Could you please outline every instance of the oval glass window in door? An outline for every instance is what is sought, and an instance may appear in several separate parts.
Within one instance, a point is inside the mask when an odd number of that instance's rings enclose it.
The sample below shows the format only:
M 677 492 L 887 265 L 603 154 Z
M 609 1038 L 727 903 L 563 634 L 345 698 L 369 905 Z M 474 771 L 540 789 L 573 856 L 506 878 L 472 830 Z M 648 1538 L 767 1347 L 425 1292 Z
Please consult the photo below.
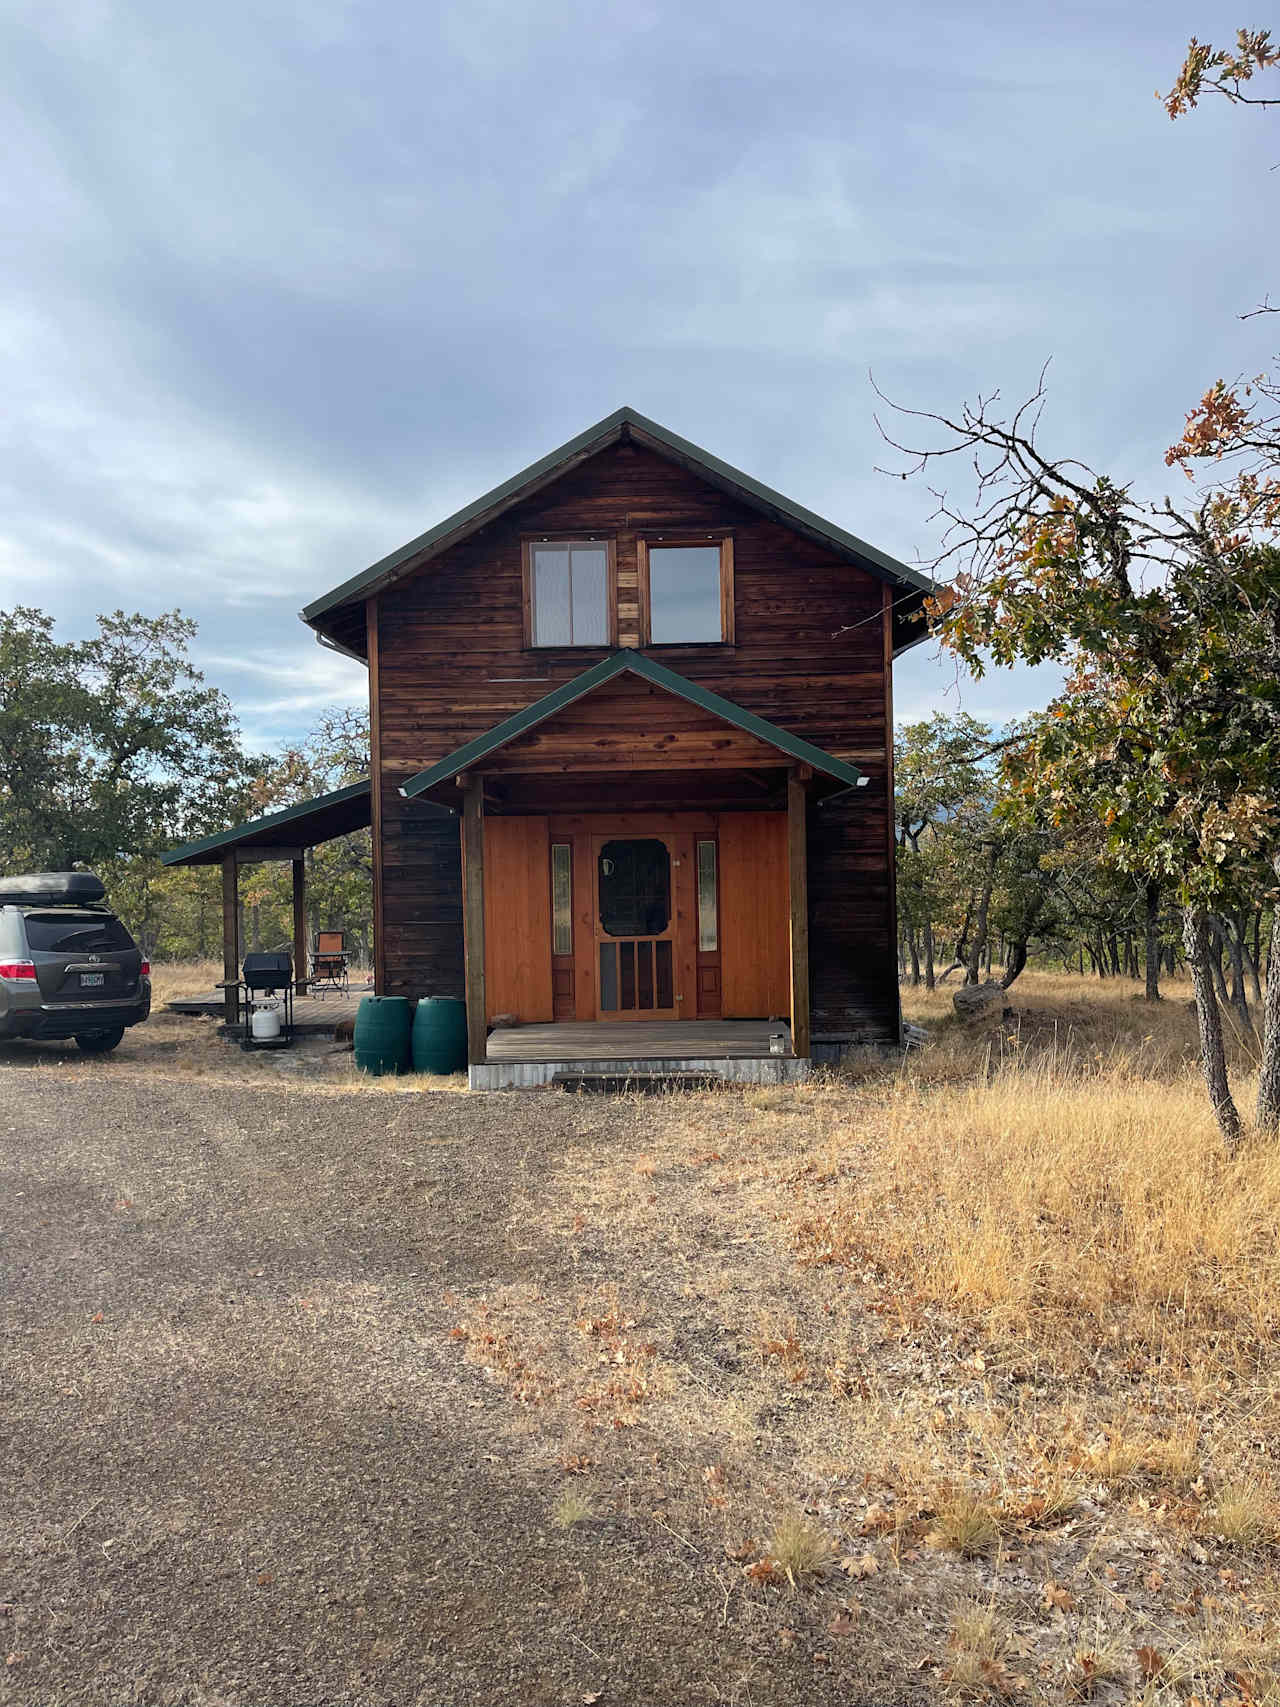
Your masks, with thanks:
M 658 838 L 609 840 L 600 850 L 598 861 L 598 909 L 601 932 L 614 937 L 655 937 L 667 930 L 671 917 L 671 856 L 665 843 Z

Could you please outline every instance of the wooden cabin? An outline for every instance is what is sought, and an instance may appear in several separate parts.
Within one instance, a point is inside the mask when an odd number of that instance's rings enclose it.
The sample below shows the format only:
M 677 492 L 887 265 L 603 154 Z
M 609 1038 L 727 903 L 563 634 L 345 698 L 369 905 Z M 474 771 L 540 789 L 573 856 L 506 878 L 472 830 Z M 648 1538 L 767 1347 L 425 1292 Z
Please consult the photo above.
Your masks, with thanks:
M 900 1028 L 895 948 L 891 669 L 895 654 L 922 637 L 929 579 L 625 407 L 302 611 L 322 642 L 369 665 L 376 989 L 382 994 L 465 996 L 473 1084 L 532 1083 L 582 1058 L 774 1064 L 726 1069 L 740 1076 L 789 1076 L 860 1043 L 895 1044 Z M 306 808 L 295 808 L 284 840 L 307 840 Z M 240 829 L 210 840 L 209 855 L 225 858 Z M 259 845 L 282 836 L 259 824 Z

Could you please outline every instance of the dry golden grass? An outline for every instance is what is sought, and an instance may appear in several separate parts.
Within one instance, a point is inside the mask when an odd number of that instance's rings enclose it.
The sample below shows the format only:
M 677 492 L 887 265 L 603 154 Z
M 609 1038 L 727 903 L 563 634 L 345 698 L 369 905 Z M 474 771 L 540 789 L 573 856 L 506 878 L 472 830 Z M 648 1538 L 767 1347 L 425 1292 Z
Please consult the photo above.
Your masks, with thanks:
M 591 1520 L 593 1513 L 593 1509 L 589 1501 L 573 1490 L 566 1490 L 556 1502 L 552 1510 L 552 1521 L 557 1528 L 567 1529 L 578 1523 Z
M 833 1654 L 832 1636 L 872 1635 L 884 1680 L 876 1698 L 908 1699 L 922 1677 L 957 1698 L 1262 1703 L 1277 1688 L 1280 1609 L 1271 1572 L 1276 1530 L 1270 1443 L 1280 1424 L 1277 1296 L 1280 1153 L 1255 1141 L 1226 1160 L 1195 1074 L 1194 1022 L 1180 988 L 1152 1012 L 1132 986 L 1026 974 L 1014 991 L 1015 1025 L 976 1034 L 942 1018 L 951 993 L 903 992 L 910 1017 L 934 1024 L 931 1042 L 901 1063 L 776 1087 L 606 1104 L 567 1147 L 555 1176 L 511 1203 L 510 1237 L 561 1241 L 572 1280 L 458 1303 L 458 1337 L 512 1397 L 512 1446 L 545 1467 L 586 1465 L 614 1509 L 650 1513 L 770 1646 Z M 1233 1063 L 1245 1105 L 1253 1066 L 1240 1049 Z
M 987 1493 L 948 1484 L 940 1491 L 933 1523 L 927 1538 L 931 1545 L 953 1551 L 965 1557 L 975 1557 L 994 1549 L 1001 1537 L 1001 1511 L 995 1500 Z
M 774 1568 L 784 1576 L 793 1587 L 808 1586 L 828 1575 L 836 1563 L 837 1551 L 832 1538 L 820 1525 L 799 1511 L 785 1514 L 775 1526 L 768 1548 L 768 1557 Z
M 1199 1361 L 1210 1344 L 1219 1363 L 1249 1364 L 1276 1333 L 1280 1260 L 1274 1230 L 1280 1218 L 1280 1148 L 1252 1144 L 1231 1161 L 1224 1153 L 1189 1051 L 1192 1021 L 1177 1000 L 1152 1015 L 1106 990 L 1083 1019 L 1073 1012 L 1089 1002 L 1078 987 L 1063 1001 L 1052 978 L 1029 985 L 1037 1000 L 1013 1035 L 990 1040 L 951 1027 L 892 1081 L 861 1097 L 848 1134 L 859 1155 L 855 1183 L 799 1231 L 802 1254 L 810 1263 L 873 1264 L 910 1276 L 915 1290 L 982 1324 L 984 1334 L 1011 1347 L 1039 1343 L 1060 1355 L 1123 1339 L 1182 1362 Z M 968 1078 L 958 1080 L 958 1063 L 968 1055 Z
M 158 1009 L 171 1001 L 206 996 L 211 993 L 224 974 L 221 964 L 212 960 L 191 960 L 168 962 L 153 962 L 151 975 L 153 1007 Z
M 1011 1695 L 1026 1687 L 1026 1681 L 1013 1671 L 1007 1662 L 1014 1636 L 1013 1631 L 992 1605 L 961 1605 L 953 1616 L 947 1643 L 948 1657 L 943 1673 L 943 1681 L 949 1693 L 961 1699 L 977 1699 Z
M 1206 1528 L 1236 1548 L 1248 1549 L 1275 1543 L 1280 1537 L 1280 1520 L 1274 1490 L 1259 1476 L 1230 1481 L 1221 1488 L 1206 1518 Z

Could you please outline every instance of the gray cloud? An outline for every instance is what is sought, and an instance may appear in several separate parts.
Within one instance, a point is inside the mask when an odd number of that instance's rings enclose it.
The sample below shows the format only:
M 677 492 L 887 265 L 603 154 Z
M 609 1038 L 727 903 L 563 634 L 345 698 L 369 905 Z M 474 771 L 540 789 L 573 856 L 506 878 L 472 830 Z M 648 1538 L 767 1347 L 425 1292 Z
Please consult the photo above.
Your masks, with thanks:
M 1210 108 L 1174 128 L 1150 94 L 1171 78 L 1188 35 L 1221 36 L 1240 22 L 1225 4 L 951 8 L 916 0 L 887 14 L 844 7 L 687 6 L 656 0 L 613 11 L 576 3 L 167 7 L 154 0 L 11 7 L 0 24 L 7 80 L 0 331 L 6 402 L 0 469 L 0 599 L 42 603 L 75 632 L 101 607 L 183 608 L 201 621 L 201 658 L 259 742 L 290 739 L 321 703 L 362 692 L 362 672 L 313 646 L 297 608 L 625 400 L 911 562 L 937 548 L 925 492 L 885 477 L 867 375 L 913 406 L 949 406 L 981 387 L 1016 395 L 1054 355 L 1046 433 L 1075 452 L 1163 489 L 1162 449 L 1203 385 L 1266 360 L 1266 324 L 1233 318 L 1275 284 L 1274 133 L 1258 116 Z M 1043 698 L 1052 683 L 1018 672 L 962 689 L 965 709 L 1005 717 Z M 902 667 L 897 698 L 904 716 L 945 703 L 952 671 L 921 648 Z

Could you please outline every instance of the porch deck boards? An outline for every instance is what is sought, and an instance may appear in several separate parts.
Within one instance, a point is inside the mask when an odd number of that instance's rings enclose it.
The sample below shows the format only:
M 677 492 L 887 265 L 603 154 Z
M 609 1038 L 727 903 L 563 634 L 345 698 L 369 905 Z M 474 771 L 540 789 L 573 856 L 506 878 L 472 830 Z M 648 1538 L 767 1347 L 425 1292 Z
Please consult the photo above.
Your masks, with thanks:
M 662 1060 L 666 1061 L 769 1057 L 771 1036 L 780 1030 L 786 1035 L 786 1054 L 791 1055 L 790 1029 L 784 1021 L 752 1020 L 694 1020 L 686 1021 L 563 1022 L 494 1029 L 487 1041 L 488 1062 L 558 1062 Z
M 372 990 L 353 984 L 348 995 L 333 992 L 320 996 L 294 996 L 294 1030 L 301 1035 L 320 1035 L 332 1031 L 342 1021 L 354 1021 L 360 1000 Z M 224 1012 L 223 993 L 213 990 L 206 995 L 172 1000 L 165 1004 L 165 1011 L 184 1015 L 211 1017 L 221 1020 Z

